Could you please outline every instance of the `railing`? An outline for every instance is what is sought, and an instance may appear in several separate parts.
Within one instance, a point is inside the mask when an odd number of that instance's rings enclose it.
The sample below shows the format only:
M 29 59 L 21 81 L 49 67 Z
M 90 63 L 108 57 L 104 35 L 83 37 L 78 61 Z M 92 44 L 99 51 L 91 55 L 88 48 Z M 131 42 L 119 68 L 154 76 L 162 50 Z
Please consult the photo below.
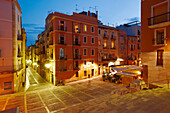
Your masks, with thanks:
M 78 70 L 81 69 L 77 66 L 78 67 L 74 67 L 74 70 Z
M 75 40 L 74 45 L 79 46 L 81 45 L 81 42 L 80 41 L 76 41 Z
M 104 39 L 108 39 L 109 36 L 104 34 L 103 37 Z
M 63 41 L 59 40 L 58 43 L 58 44 L 62 45 L 66 45 L 65 41 Z
M 116 47 L 112 47 L 109 49 L 116 49 Z
M 59 60 L 67 60 L 67 56 L 59 56 Z
M 76 30 L 74 28 L 74 33 L 81 33 L 81 30 L 80 29 Z
M 116 40 L 116 36 L 111 36 L 111 40 Z
M 59 31 L 67 31 L 67 27 L 61 26 L 59 26 Z
M 59 71 L 62 72 L 67 71 L 67 67 L 62 67 L 64 68 L 59 68 Z
M 149 26 L 161 23 L 170 21 L 170 12 L 166 12 L 168 13 L 161 14 L 150 18 L 148 18 L 148 24 Z
M 75 58 L 73 59 L 81 59 L 81 55 L 77 55 L 73 57 Z
M 50 27 L 49 31 L 51 31 L 49 32 L 53 31 L 53 27 Z
M 17 40 L 19 40 L 23 41 L 23 39 L 22 35 L 17 35 Z
M 156 38 L 158 39 L 153 38 L 153 45 L 165 45 L 165 42 L 166 38 L 162 37 L 160 38 Z
M 108 47 L 104 47 L 103 45 L 103 49 L 110 49 Z

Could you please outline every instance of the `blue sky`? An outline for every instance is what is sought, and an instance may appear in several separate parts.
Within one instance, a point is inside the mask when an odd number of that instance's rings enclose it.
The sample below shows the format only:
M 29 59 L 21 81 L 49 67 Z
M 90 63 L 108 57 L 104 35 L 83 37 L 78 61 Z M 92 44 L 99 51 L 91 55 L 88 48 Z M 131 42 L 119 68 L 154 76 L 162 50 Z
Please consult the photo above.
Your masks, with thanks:
M 27 34 L 27 46 L 34 44 L 37 39 L 38 34 L 42 32 L 44 29 L 45 23 L 45 19 L 48 15 L 48 11 L 55 11 L 66 14 L 72 15 L 72 12 L 76 12 L 76 4 L 78 5 L 77 8 L 79 13 L 80 12 L 84 10 L 87 11 L 90 9 L 90 11 L 95 12 L 94 7 L 97 6 L 97 9 L 99 13 L 99 17 L 98 19 L 102 21 L 104 24 L 108 25 L 114 25 L 114 26 L 126 23 L 135 20 L 140 20 L 140 0 L 18 0 L 19 3 L 21 7 L 22 13 L 22 19 L 23 27 L 25 27 Z M 93 7 L 94 8 L 89 8 L 89 7 Z

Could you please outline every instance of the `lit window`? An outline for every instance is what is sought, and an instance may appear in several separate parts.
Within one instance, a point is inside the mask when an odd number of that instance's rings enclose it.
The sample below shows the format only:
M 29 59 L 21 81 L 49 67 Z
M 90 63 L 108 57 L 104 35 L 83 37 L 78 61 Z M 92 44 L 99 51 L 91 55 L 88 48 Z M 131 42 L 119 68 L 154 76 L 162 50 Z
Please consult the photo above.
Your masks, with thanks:
M 75 24 L 75 33 L 78 33 L 79 32 L 79 28 L 78 24 Z
M 94 27 L 91 27 L 91 32 L 94 33 Z
M 64 31 L 65 30 L 64 27 L 64 21 L 60 21 L 60 29 L 58 29 Z
M 163 66 L 163 54 L 164 50 L 157 50 L 157 65 L 159 66 Z
M 91 43 L 94 44 L 94 38 L 91 38 Z
M 104 47 L 107 47 L 107 42 L 108 41 L 104 40 Z
M 99 47 L 101 44 L 101 40 L 99 40 L 98 44 L 99 42 Z
M 84 25 L 84 31 L 87 31 L 87 25 Z
M 87 54 L 87 49 L 84 49 L 83 53 L 85 57 Z
M 115 44 L 114 45 L 114 41 L 111 41 L 111 48 L 114 48 Z

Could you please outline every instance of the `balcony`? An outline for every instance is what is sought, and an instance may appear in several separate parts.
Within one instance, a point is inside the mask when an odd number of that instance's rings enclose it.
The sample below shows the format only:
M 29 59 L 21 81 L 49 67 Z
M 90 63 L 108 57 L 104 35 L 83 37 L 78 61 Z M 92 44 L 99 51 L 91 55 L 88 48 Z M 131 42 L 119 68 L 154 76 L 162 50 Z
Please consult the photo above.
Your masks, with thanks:
M 104 34 L 103 39 L 108 39 L 109 36 Z
M 61 26 L 60 25 L 58 30 L 61 31 L 67 31 L 67 27 Z
M 154 37 L 153 40 L 153 46 L 165 46 L 166 44 L 166 38 L 162 37 L 155 39 Z
M 59 39 L 58 44 L 62 45 L 66 45 L 65 41 L 61 40 L 60 41 Z
M 22 35 L 17 35 L 17 40 L 19 41 L 23 41 Z
M 109 49 L 116 49 L 116 47 L 112 47 Z
M 111 36 L 111 40 L 116 40 L 116 36 Z
M 79 29 L 74 29 L 74 33 L 81 33 L 81 30 Z
M 75 41 L 74 44 L 76 46 L 80 46 L 81 44 L 81 42 L 79 41 Z
M 104 47 L 103 45 L 103 49 L 110 49 L 108 47 Z
M 62 72 L 67 71 L 67 67 L 63 67 L 61 68 L 60 66 L 59 71 L 60 72 Z
M 23 55 L 20 51 L 20 53 L 18 53 L 17 57 L 23 57 Z
M 81 55 L 77 55 L 73 57 L 75 58 L 73 59 L 81 59 Z
M 80 70 L 79 66 L 75 66 L 74 69 L 75 70 Z
M 52 32 L 53 31 L 53 27 L 50 27 L 49 32 Z
M 59 56 L 59 60 L 67 60 L 67 56 Z
M 166 12 L 168 13 L 161 14 L 150 18 L 148 18 L 148 24 L 149 28 L 153 28 L 166 26 L 170 25 L 170 12 Z

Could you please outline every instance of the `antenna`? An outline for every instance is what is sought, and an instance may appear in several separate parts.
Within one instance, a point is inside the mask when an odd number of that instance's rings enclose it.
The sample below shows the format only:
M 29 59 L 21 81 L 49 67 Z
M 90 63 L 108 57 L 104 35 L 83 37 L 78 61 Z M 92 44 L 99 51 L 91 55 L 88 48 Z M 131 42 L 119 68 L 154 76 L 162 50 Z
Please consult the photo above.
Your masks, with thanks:
M 76 3 L 76 9 L 75 9 L 77 13 L 78 9 L 78 5 Z

